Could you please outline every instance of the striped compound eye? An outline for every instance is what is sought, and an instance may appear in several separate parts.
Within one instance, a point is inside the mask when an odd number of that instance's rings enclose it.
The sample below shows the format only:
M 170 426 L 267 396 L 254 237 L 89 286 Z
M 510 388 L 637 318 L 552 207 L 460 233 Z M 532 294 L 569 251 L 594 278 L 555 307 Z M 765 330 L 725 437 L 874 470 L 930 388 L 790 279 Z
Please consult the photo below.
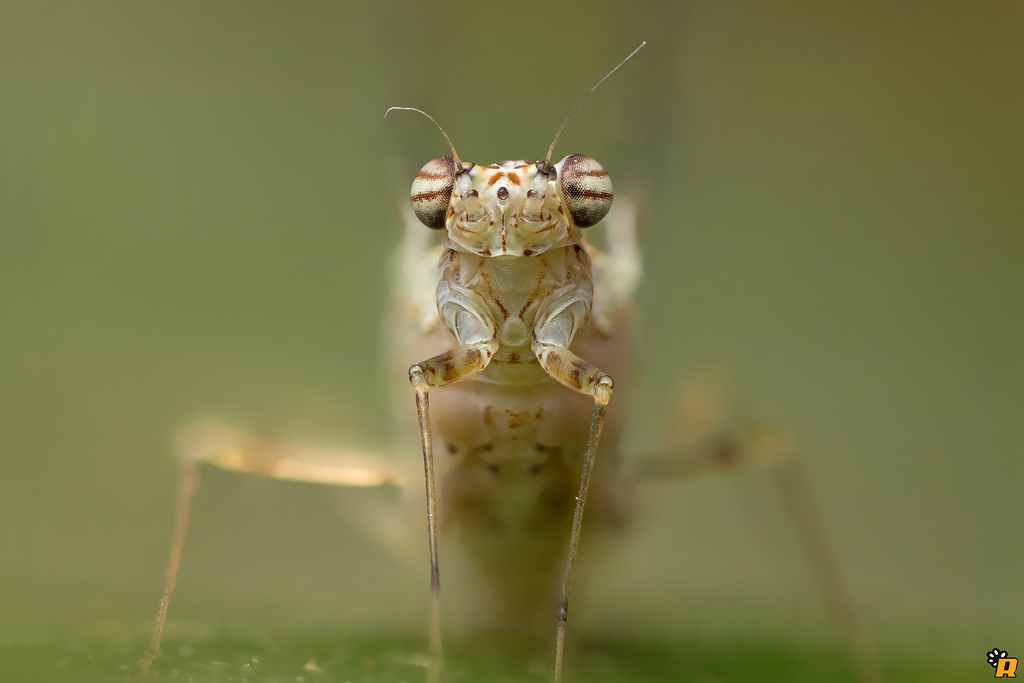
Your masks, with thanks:
M 593 226 L 602 220 L 610 210 L 613 198 L 613 188 L 609 175 L 597 161 L 585 155 L 574 154 L 566 157 L 556 165 L 562 188 L 574 225 L 583 228 Z
M 447 211 L 453 189 L 455 174 L 463 168 L 453 157 L 446 156 L 431 160 L 420 171 L 412 183 L 411 192 L 411 202 L 414 213 L 421 222 L 429 228 L 438 230 L 445 228 Z

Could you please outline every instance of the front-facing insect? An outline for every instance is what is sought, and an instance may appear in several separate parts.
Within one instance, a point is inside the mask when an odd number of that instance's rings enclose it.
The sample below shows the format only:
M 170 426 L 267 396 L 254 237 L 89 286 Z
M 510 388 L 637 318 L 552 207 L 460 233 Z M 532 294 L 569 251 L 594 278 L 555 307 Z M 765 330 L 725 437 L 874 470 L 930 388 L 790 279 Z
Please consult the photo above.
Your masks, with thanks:
M 624 345 L 614 346 L 614 319 L 628 315 L 629 299 L 614 294 L 632 289 L 617 282 L 612 262 L 584 243 L 582 232 L 607 216 L 613 200 L 612 182 L 604 168 L 591 158 L 577 153 L 551 164 L 557 133 L 542 162 L 510 161 L 485 167 L 461 161 L 449 139 L 452 156 L 430 160 L 412 182 L 411 201 L 415 215 L 426 227 L 444 231 L 436 279 L 436 310 L 449 336 L 446 350 L 411 366 L 408 376 L 414 389 L 425 472 L 433 606 L 431 647 L 432 677 L 440 663 L 440 576 L 438 559 L 434 440 L 442 441 L 449 456 L 445 461 L 441 499 L 465 551 L 504 597 L 522 606 L 544 600 L 564 558 L 558 605 L 554 681 L 561 678 L 569 600 L 586 500 L 593 486 L 598 517 L 615 518 L 621 477 L 592 477 L 614 382 L 602 360 L 621 363 Z M 461 391 L 441 394 L 431 419 L 429 389 L 459 383 Z M 605 438 L 606 450 L 615 450 L 618 426 Z M 625 263 L 622 270 L 636 273 L 635 263 Z M 428 338 L 436 321 L 420 330 Z
M 595 347 L 609 347 L 614 330 L 610 320 L 619 314 L 610 296 L 601 300 L 607 310 L 594 312 L 594 293 L 612 273 L 594 269 L 591 249 L 582 243 L 583 229 L 599 222 L 610 211 L 613 187 L 605 170 L 591 158 L 574 153 L 558 163 L 514 161 L 483 167 L 445 156 L 427 163 L 412 185 L 412 204 L 417 217 L 428 227 L 445 230 L 436 294 L 437 310 L 451 341 L 448 349 L 411 367 L 426 473 L 432 585 L 438 610 L 439 572 L 437 558 L 433 442 L 442 442 L 447 453 L 441 495 L 444 516 L 456 528 L 464 549 L 505 596 L 530 604 L 548 593 L 546 577 L 555 576 L 568 548 L 558 609 L 558 638 L 555 680 L 560 676 L 569 593 L 584 508 L 613 384 L 610 374 L 590 359 L 609 356 Z M 462 382 L 459 392 L 441 393 L 430 416 L 428 389 Z M 603 485 L 595 485 L 595 497 L 605 509 L 614 497 Z M 440 647 L 434 618 L 433 659 L 438 661 Z M 565 386 L 586 397 L 577 401 Z
M 445 549 L 464 556 L 494 601 L 486 607 L 518 623 L 554 618 L 556 626 L 554 681 L 561 681 L 569 602 L 585 513 L 588 532 L 622 526 L 628 517 L 634 480 L 645 477 L 682 477 L 703 470 L 723 469 L 754 460 L 772 460 L 782 449 L 766 442 L 756 430 L 709 431 L 704 439 L 649 459 L 631 459 L 627 469 L 619 453 L 622 411 L 607 411 L 615 380 L 628 389 L 634 315 L 631 297 L 640 273 L 634 212 L 628 209 L 609 222 L 607 254 L 588 243 L 584 234 L 609 214 L 614 196 L 609 175 L 595 159 L 575 153 L 551 164 L 551 156 L 560 128 L 543 161 L 509 161 L 484 167 L 462 161 L 449 141 L 451 155 L 431 160 L 417 173 L 410 192 L 413 211 L 398 258 L 395 318 L 389 337 L 414 391 L 425 484 L 432 595 L 429 681 L 437 681 L 441 664 L 439 525 L 452 542 Z M 191 431 L 183 452 L 176 527 L 163 595 L 145 667 L 156 658 L 185 538 L 189 507 L 200 462 L 287 479 L 352 486 L 403 485 L 413 479 L 399 462 L 354 451 L 325 454 L 263 441 L 215 425 Z M 834 612 L 851 625 L 848 606 L 830 561 L 816 566 Z M 809 543 L 818 558 L 829 556 L 816 528 L 810 527 Z M 430 245 L 430 235 L 440 236 L 440 245 Z

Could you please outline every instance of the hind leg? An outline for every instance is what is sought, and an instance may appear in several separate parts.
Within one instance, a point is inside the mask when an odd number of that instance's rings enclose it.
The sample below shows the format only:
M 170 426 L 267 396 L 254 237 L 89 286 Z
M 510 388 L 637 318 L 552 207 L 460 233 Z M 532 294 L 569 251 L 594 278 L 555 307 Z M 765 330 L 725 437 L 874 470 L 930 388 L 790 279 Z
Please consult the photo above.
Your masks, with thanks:
M 179 470 L 173 533 L 164 583 L 153 633 L 146 653 L 139 665 L 145 671 L 159 655 L 165 622 L 173 594 L 186 540 L 191 508 L 197 486 L 200 465 L 207 464 L 226 470 L 258 474 L 276 479 L 342 486 L 367 487 L 402 486 L 402 475 L 388 459 L 364 451 L 316 449 L 273 442 L 236 431 L 214 421 L 192 423 L 183 430 L 179 439 Z
M 638 481 L 670 481 L 761 466 L 774 483 L 812 571 L 823 601 L 847 647 L 860 679 L 866 683 L 882 680 L 874 650 L 861 627 L 822 520 L 822 515 L 793 438 L 779 425 L 764 421 L 757 422 L 736 416 L 731 404 L 735 403 L 719 383 L 709 383 L 684 397 L 673 421 L 679 442 L 676 447 L 627 459 L 627 465 Z

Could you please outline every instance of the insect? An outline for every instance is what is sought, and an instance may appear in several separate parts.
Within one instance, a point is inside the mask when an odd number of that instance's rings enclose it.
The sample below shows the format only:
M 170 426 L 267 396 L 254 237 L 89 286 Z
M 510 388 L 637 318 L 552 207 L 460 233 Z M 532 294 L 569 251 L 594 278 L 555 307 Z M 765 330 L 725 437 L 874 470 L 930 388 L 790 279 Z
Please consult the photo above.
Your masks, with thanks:
M 618 451 L 624 425 L 621 413 L 607 410 L 617 382 L 628 388 L 633 312 L 631 297 L 640 273 L 634 214 L 628 207 L 608 226 L 608 253 L 589 245 L 584 235 L 609 214 L 614 196 L 610 176 L 596 160 L 578 153 L 550 162 L 557 138 L 585 95 L 567 116 L 542 161 L 510 161 L 484 166 L 462 161 L 441 126 L 452 153 L 429 161 L 412 181 L 411 202 L 417 223 L 408 228 L 400 253 L 400 318 L 393 336 L 405 342 L 398 352 L 406 361 L 415 404 L 424 478 L 431 593 L 429 681 L 437 681 L 442 666 L 439 525 L 451 536 L 506 612 L 516 621 L 547 613 L 555 628 L 553 681 L 562 680 L 571 591 L 585 525 L 589 533 L 623 525 L 628 517 L 632 484 L 637 476 L 684 476 L 693 470 L 716 469 L 770 456 L 777 451 L 745 433 L 714 435 L 670 456 L 633 461 L 627 466 Z M 280 478 L 352 486 L 406 485 L 410 478 L 401 467 L 367 454 L 346 451 L 329 458 L 208 425 L 192 432 L 182 464 L 174 538 L 156 626 L 143 666 L 148 667 L 157 656 L 182 553 L 199 464 L 203 463 Z M 440 248 L 425 239 L 431 230 L 441 235 Z M 642 44 L 592 88 L 591 92 L 638 51 Z

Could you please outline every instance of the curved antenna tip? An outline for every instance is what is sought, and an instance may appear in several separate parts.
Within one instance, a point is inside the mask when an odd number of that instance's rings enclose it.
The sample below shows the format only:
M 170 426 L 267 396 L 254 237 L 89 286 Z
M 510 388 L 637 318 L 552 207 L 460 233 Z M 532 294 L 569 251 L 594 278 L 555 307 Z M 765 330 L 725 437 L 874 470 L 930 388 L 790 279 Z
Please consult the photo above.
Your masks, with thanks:
M 452 153 L 454 160 L 461 165 L 461 161 L 448 135 L 440 124 L 431 115 L 420 109 L 412 107 L 400 106 L 392 106 L 387 109 L 381 120 L 385 119 L 390 112 L 395 110 L 410 111 L 418 113 L 424 116 L 434 123 L 445 139 Z
M 635 48 L 577 101 L 563 121 L 556 133 L 545 158 L 545 162 L 549 163 L 556 143 L 561 133 L 570 119 L 583 102 L 606 80 L 619 69 L 647 44 L 647 41 L 643 41 Z

